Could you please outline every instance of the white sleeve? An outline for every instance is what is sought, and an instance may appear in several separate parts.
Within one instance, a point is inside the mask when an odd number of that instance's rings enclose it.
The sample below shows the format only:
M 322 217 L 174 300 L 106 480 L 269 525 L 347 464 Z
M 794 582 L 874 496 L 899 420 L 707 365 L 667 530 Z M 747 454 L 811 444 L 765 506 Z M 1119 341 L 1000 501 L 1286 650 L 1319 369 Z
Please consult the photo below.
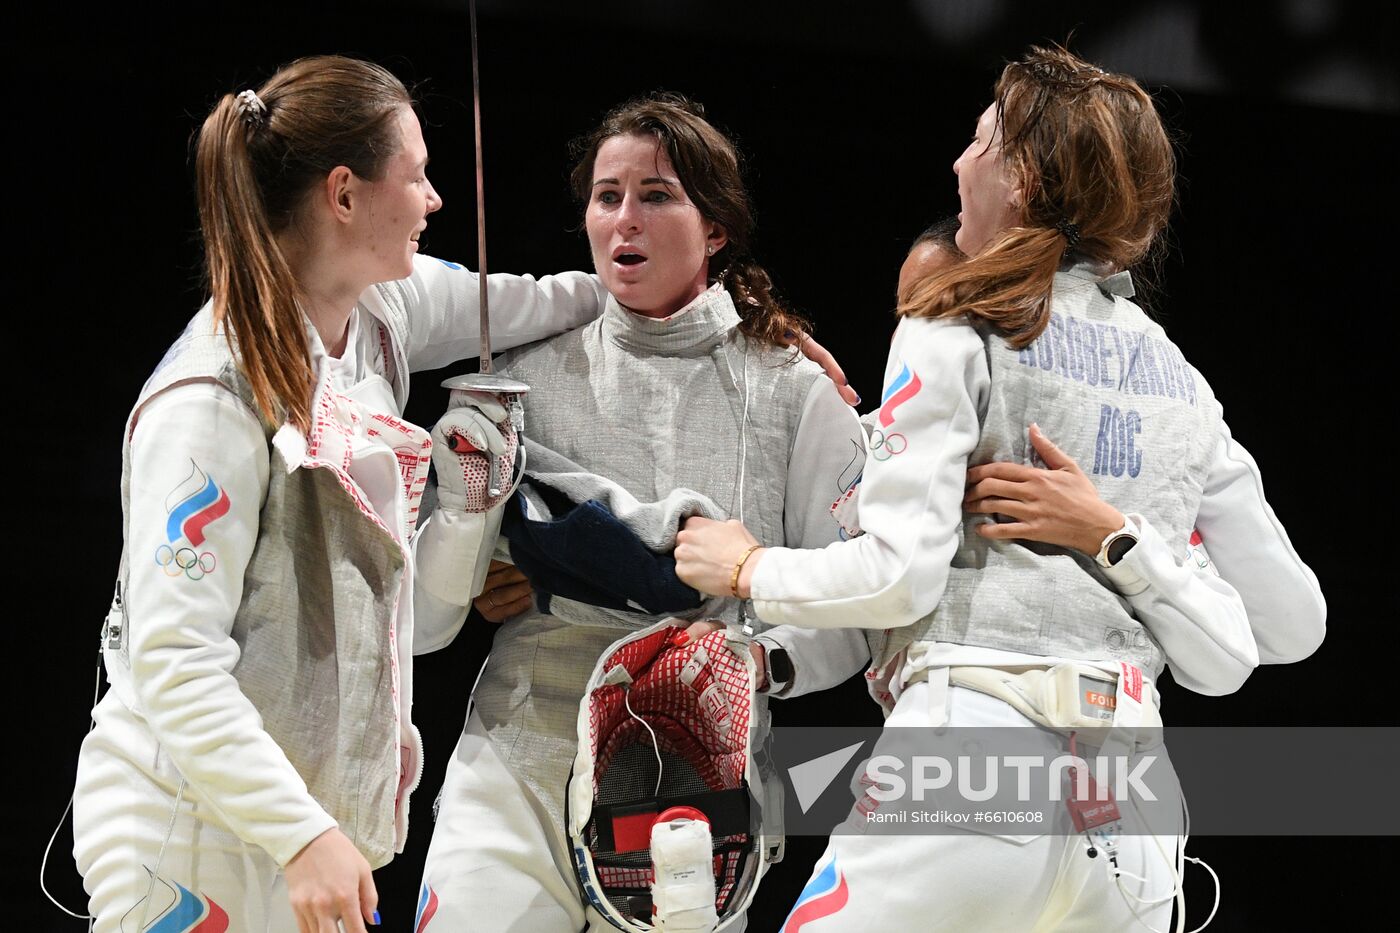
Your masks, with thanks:
M 455 509 L 435 509 L 417 533 L 414 540 L 415 564 L 413 653 L 422 654 L 445 648 L 456 637 L 467 617 L 471 602 L 481 591 L 498 535 L 505 505 L 501 505 L 484 513 L 465 512 Z
M 262 848 L 282 866 L 336 821 L 316 802 L 278 744 L 262 729 L 260 716 L 231 673 L 241 653 L 230 632 L 241 600 L 244 571 L 255 546 L 269 474 L 268 443 L 256 417 L 228 391 L 210 382 L 176 386 L 150 401 L 141 412 L 131 442 L 131 477 L 128 552 L 131 675 L 140 712 L 198 799 L 213 810 L 240 838 Z
M 479 276 L 461 265 L 422 255 L 414 257 L 414 270 L 409 278 L 381 287 L 403 299 L 411 328 L 405 351 L 412 371 L 437 368 L 480 354 Z M 608 294 L 596 276 L 576 271 L 538 278 L 528 275 L 493 274 L 488 276 L 492 349 L 505 350 L 571 330 L 599 316 Z
M 1289 663 L 1307 658 L 1320 646 L 1326 631 L 1326 604 L 1315 575 L 1296 553 L 1286 532 L 1266 500 L 1258 468 L 1250 454 L 1231 437 L 1228 427 L 1222 420 L 1219 439 L 1199 508 L 1196 526 L 1210 557 L 1222 576 L 1238 590 L 1247 612 L 1262 663 Z
M 840 528 L 830 512 L 832 504 L 860 473 L 865 461 L 865 434 L 854 411 L 840 397 L 833 384 L 825 375 L 817 377 L 808 393 L 790 454 L 784 504 L 785 543 L 797 548 L 819 548 L 838 540 Z M 868 646 L 862 629 L 815 629 L 781 625 L 763 632 L 763 637 L 787 651 L 794 668 L 793 678 L 774 696 L 791 697 L 834 687 L 862 670 L 869 661 Z
M 1161 645 L 1171 666 L 1174 679 L 1184 687 L 1205 695 L 1224 695 L 1238 690 L 1258 663 L 1258 654 L 1243 602 L 1234 588 L 1226 581 L 1181 559 L 1143 516 L 1130 513 L 1129 518 L 1139 529 L 1139 541 L 1118 564 L 1103 571 L 1131 605 L 1134 613 Z
M 897 329 L 886 374 L 886 398 L 870 445 L 859 502 L 862 536 L 809 552 L 776 547 L 765 552 L 750 581 L 755 610 L 765 621 L 826 628 L 847 627 L 888 628 L 911 624 L 931 612 L 942 596 L 960 528 L 967 461 L 980 435 L 979 413 L 990 385 L 984 346 L 976 332 L 961 320 L 904 318 Z

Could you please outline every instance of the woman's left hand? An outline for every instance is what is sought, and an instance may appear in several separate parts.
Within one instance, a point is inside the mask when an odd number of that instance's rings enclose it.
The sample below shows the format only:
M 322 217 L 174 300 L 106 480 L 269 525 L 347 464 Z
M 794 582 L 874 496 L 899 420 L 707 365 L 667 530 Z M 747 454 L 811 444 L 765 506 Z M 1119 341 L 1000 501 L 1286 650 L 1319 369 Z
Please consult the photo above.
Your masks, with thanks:
M 682 635 L 677 637 L 675 643 L 678 647 L 697 641 L 709 633 L 725 628 L 724 624 L 717 620 L 702 620 L 690 624 Z M 760 692 L 768 687 L 766 652 L 763 646 L 756 640 L 749 640 L 749 651 L 754 661 L 755 669 L 754 688 Z
M 1105 538 L 1125 524 L 1124 515 L 1100 497 L 1097 489 L 1074 460 L 1052 443 L 1035 424 L 1030 427 L 1030 440 L 1048 469 L 997 461 L 968 469 L 964 510 L 974 513 L 999 513 L 1017 520 L 1010 523 L 983 523 L 976 526 L 977 534 L 990 539 L 1023 539 L 1072 548 L 1093 557 Z
M 490 622 L 501 623 L 529 609 L 533 604 L 533 590 L 529 579 L 512 564 L 491 559 L 482 592 L 473 601 L 473 605 L 480 614 Z
M 735 567 L 744 559 L 745 552 L 758 543 L 743 524 L 735 520 L 720 522 L 700 517 L 688 518 L 679 534 L 674 554 L 677 574 L 682 581 L 703 593 L 715 596 L 732 596 L 731 583 Z M 749 596 L 749 583 L 754 569 L 765 551 L 760 548 L 748 556 L 739 579 L 738 593 L 743 599 Z

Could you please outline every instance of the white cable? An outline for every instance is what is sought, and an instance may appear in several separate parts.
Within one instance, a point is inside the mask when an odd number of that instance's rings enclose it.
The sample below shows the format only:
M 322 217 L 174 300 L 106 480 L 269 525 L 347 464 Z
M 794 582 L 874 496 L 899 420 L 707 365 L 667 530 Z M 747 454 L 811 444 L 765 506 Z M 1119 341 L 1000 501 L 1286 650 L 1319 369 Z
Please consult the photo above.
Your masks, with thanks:
M 68 802 L 45 848 L 42 859 L 39 878 L 41 890 L 51 903 L 68 915 L 76 919 L 89 919 L 89 931 L 95 918 L 91 915 L 75 913 L 59 902 L 47 889 L 45 880 L 47 861 L 56 838 L 73 805 L 76 789 Z M 100 689 L 102 665 L 101 655 L 99 652 L 99 660 L 96 668 L 93 701 L 93 708 L 97 705 Z M 95 719 L 90 719 L 89 735 L 95 727 Z
M 1206 927 L 1213 920 L 1222 899 L 1223 887 L 1217 873 L 1203 860 L 1199 858 L 1186 856 L 1186 860 L 1199 865 L 1207 871 L 1214 881 L 1216 893 L 1212 909 L 1205 921 L 1190 933 L 1198 933 Z
M 1189 805 L 1183 795 L 1182 802 L 1184 817 L 1183 835 L 1180 856 L 1183 861 L 1181 865 L 1181 871 L 1184 877 L 1184 861 L 1189 861 L 1199 865 L 1205 869 L 1213 879 L 1215 888 L 1215 896 L 1212 909 L 1205 921 L 1190 933 L 1198 933 L 1206 928 L 1216 915 L 1223 896 L 1223 886 L 1217 873 L 1202 859 L 1185 855 L 1186 844 L 1190 837 L 1190 820 Z
M 749 412 L 750 387 L 748 367 L 749 357 L 745 352 L 743 371 L 744 380 L 743 393 L 743 409 L 740 427 L 741 433 L 740 468 L 738 488 L 738 505 L 739 521 L 744 524 L 744 493 L 746 469 L 746 447 L 749 421 L 748 410 Z
M 743 404 L 740 422 L 740 457 L 737 500 L 738 520 L 742 523 L 744 519 L 743 495 L 746 473 L 746 453 L 749 403 L 750 395 L 749 389 L 748 354 L 743 352 Z M 727 354 L 722 351 L 718 354 L 724 363 L 732 384 L 738 391 L 740 387 Z
M 1174 865 L 1176 873 L 1180 879 L 1180 891 L 1177 901 L 1177 908 L 1179 915 L 1177 926 L 1177 933 L 1181 933 L 1184 927 L 1186 913 L 1184 891 L 1185 863 L 1185 851 L 1189 836 L 1189 813 L 1184 794 L 1179 794 L 1183 815 L 1182 833 L 1177 851 Z M 1220 892 L 1217 877 L 1216 907 L 1218 907 L 1220 896 Z M 1214 915 L 1215 908 L 1213 908 L 1210 916 L 1206 921 L 1206 925 Z
M 654 732 L 647 722 L 635 713 L 630 706 L 630 690 L 625 684 L 622 688 L 624 695 L 624 703 L 628 713 L 645 727 L 652 738 L 655 756 L 658 764 L 658 776 L 653 796 L 658 796 L 662 781 L 663 765 L 659 750 L 659 742 Z
M 1122 894 L 1144 906 L 1156 906 L 1174 899 L 1180 899 L 1183 889 L 1182 876 L 1173 864 L 1176 860 L 1168 856 L 1157 835 L 1148 833 L 1172 876 L 1172 889 L 1162 896 L 1153 898 L 1143 898 L 1122 889 L 1121 881 L 1119 885 Z M 1148 879 L 1119 868 L 1115 864 L 1114 869 L 1115 877 L 1120 878 L 1125 877 L 1139 882 L 1145 885 L 1149 883 Z M 1133 807 L 1141 817 L 1141 812 L 1134 800 Z M 1178 932 L 1181 925 L 1178 921 Z M 1144 819 L 1144 829 L 1146 824 Z
M 41 890 L 50 901 L 63 912 L 76 919 L 93 919 L 91 915 L 75 913 L 59 902 L 48 890 L 45 884 L 45 877 L 47 860 L 53 843 L 64 822 L 72 806 L 74 796 L 70 794 L 70 799 L 46 846 L 41 863 L 40 878 Z
M 749 376 L 749 355 L 743 352 L 743 404 L 739 427 L 740 431 L 739 472 L 736 497 L 737 503 L 737 516 L 740 523 L 744 523 L 744 494 L 746 475 L 746 455 L 749 420 L 750 385 Z M 753 626 L 749 624 L 746 611 L 746 600 L 740 599 L 735 624 L 746 636 L 752 636 L 754 632 Z M 732 384 L 739 390 L 739 386 L 727 353 L 721 352 L 720 357 L 724 362 Z
M 740 466 L 738 489 L 738 509 L 740 524 L 744 523 L 744 494 L 746 470 L 746 448 L 749 425 L 749 410 L 750 388 L 748 365 L 749 361 L 748 353 L 744 353 L 743 379 L 743 409 L 740 427 L 741 433 Z M 746 601 L 740 599 L 736 623 L 746 636 L 752 636 L 754 631 L 752 626 L 748 624 L 746 613 Z
M 1163 897 L 1152 899 L 1140 898 L 1125 889 L 1122 883 L 1123 876 L 1146 885 L 1147 879 L 1114 867 L 1115 883 L 1125 900 L 1129 898 L 1144 906 L 1155 906 L 1169 899 L 1175 899 L 1177 908 L 1176 933 L 1182 933 L 1185 927 L 1184 860 L 1201 865 L 1212 877 L 1215 887 L 1214 903 L 1208 917 L 1189 933 L 1201 933 L 1214 919 L 1222 898 L 1223 888 L 1218 875 L 1204 860 L 1185 855 L 1185 848 L 1190 836 L 1190 824 L 1189 809 L 1183 796 L 1182 801 L 1184 820 L 1177 858 L 1169 858 L 1157 835 L 1149 833 L 1159 853 L 1171 872 L 1173 884 L 1171 892 Z M 1145 816 L 1130 791 L 1128 799 L 1142 822 L 1144 829 L 1149 829 Z M 1151 933 L 1164 933 L 1146 923 L 1138 912 L 1138 907 L 1128 903 L 1134 915 Z
M 1143 830 L 1150 836 L 1172 875 L 1172 888 L 1165 896 L 1150 899 L 1140 898 L 1127 891 L 1123 886 L 1122 876 L 1147 884 L 1146 879 L 1118 868 L 1115 862 L 1113 870 L 1115 885 L 1135 918 L 1151 933 L 1166 933 L 1147 923 L 1140 914 L 1140 906 L 1156 906 L 1174 898 L 1179 909 L 1175 933 L 1181 933 L 1185 913 L 1184 896 L 1184 887 L 1181 876 L 1176 867 L 1175 860 L 1167 855 L 1156 835 L 1152 833 L 1145 817 L 1129 788 L 1128 801 L 1133 807 L 1141 821 Z M 1138 902 L 1138 906 L 1129 902 L 1129 898 Z
M 156 880 L 167 847 L 172 835 L 187 783 L 182 776 L 167 829 L 157 856 L 154 869 L 148 871 L 151 876 L 146 895 L 139 930 L 146 929 Z M 75 789 L 46 847 L 41 861 L 40 880 L 41 890 L 53 904 L 65 913 L 77 919 L 88 919 L 90 932 L 96 917 L 88 914 L 77 914 L 58 902 L 47 889 L 44 878 L 46 871 L 47 860 L 56 837 L 72 807 L 76 793 Z M 102 663 L 100 656 L 95 675 L 93 709 L 97 705 L 100 690 Z M 91 718 L 88 735 L 95 729 L 95 718 Z
M 150 878 L 143 908 L 141 922 L 136 929 L 146 931 L 156 881 L 163 862 L 163 858 L 174 829 L 178 816 L 178 812 L 187 784 L 186 780 L 182 776 L 172 808 L 170 820 L 153 868 L 148 870 Z

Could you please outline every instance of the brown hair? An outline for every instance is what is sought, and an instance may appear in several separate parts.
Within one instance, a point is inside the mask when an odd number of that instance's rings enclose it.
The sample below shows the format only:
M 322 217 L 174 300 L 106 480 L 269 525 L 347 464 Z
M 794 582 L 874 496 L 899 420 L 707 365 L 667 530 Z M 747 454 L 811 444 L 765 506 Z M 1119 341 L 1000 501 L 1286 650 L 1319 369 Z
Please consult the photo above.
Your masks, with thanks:
M 898 306 L 898 314 L 933 318 L 965 313 L 983 318 L 1015 348 L 1027 346 L 1043 331 L 1048 321 L 1054 275 L 1067 260 L 1085 260 L 1122 270 L 1146 258 L 1166 223 L 1174 200 L 1175 159 L 1170 140 L 1150 96 L 1129 76 L 1106 73 L 1062 48 L 1032 48 L 1025 57 L 1006 66 L 994 89 L 997 120 L 1003 134 L 1000 155 L 1023 196 L 1020 223 L 997 234 L 978 255 L 928 278 Z
M 960 228 L 960 222 L 956 216 L 950 216 L 931 224 L 918 235 L 911 245 L 901 266 L 897 290 L 897 303 L 915 292 L 921 283 L 943 265 L 966 261 L 967 257 L 956 243 L 956 235 Z M 923 258 L 912 268 L 908 266 L 910 259 L 925 246 L 934 247 L 940 256 L 946 257 L 944 261 L 932 263 Z M 910 274 L 906 281 L 906 268 Z
M 413 106 L 411 96 L 400 81 L 377 64 L 336 56 L 302 58 L 282 68 L 252 95 L 225 94 L 205 120 L 196 145 L 196 188 L 209 287 L 216 326 L 221 324 L 264 417 L 275 422 L 280 408 L 303 431 L 310 427 L 310 395 L 314 383 L 308 338 L 298 302 L 299 287 L 274 236 L 291 226 L 308 192 L 335 167 L 344 165 L 361 178 L 377 181 L 401 144 L 395 118 L 400 108 Z
M 809 322 L 785 308 L 774 294 L 771 276 L 749 255 L 754 231 L 752 208 L 742 177 L 739 154 L 730 139 L 705 120 L 703 106 L 680 95 L 659 93 L 629 101 L 609 113 L 592 133 L 573 142 L 572 147 L 576 162 L 570 176 L 573 193 L 586 206 L 591 192 L 594 166 L 600 146 L 610 138 L 628 135 L 656 137 L 669 158 L 682 187 L 706 220 L 720 225 L 727 235 L 727 242 L 711 261 L 710 282 L 721 281 L 731 296 L 741 320 L 740 328 L 747 336 L 776 346 L 785 346 L 799 333 L 811 332 Z

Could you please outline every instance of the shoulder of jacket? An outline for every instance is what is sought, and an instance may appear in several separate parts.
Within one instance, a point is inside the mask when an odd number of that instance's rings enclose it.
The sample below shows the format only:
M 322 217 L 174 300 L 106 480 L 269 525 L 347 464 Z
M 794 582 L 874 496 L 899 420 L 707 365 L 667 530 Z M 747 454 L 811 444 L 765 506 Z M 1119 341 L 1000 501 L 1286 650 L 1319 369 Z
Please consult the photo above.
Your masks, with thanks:
M 506 351 L 498 357 L 498 369 L 510 368 L 513 372 L 538 371 L 548 371 L 560 361 L 572 355 L 585 352 L 591 331 L 596 333 L 599 322 L 595 320 L 568 331 Z

